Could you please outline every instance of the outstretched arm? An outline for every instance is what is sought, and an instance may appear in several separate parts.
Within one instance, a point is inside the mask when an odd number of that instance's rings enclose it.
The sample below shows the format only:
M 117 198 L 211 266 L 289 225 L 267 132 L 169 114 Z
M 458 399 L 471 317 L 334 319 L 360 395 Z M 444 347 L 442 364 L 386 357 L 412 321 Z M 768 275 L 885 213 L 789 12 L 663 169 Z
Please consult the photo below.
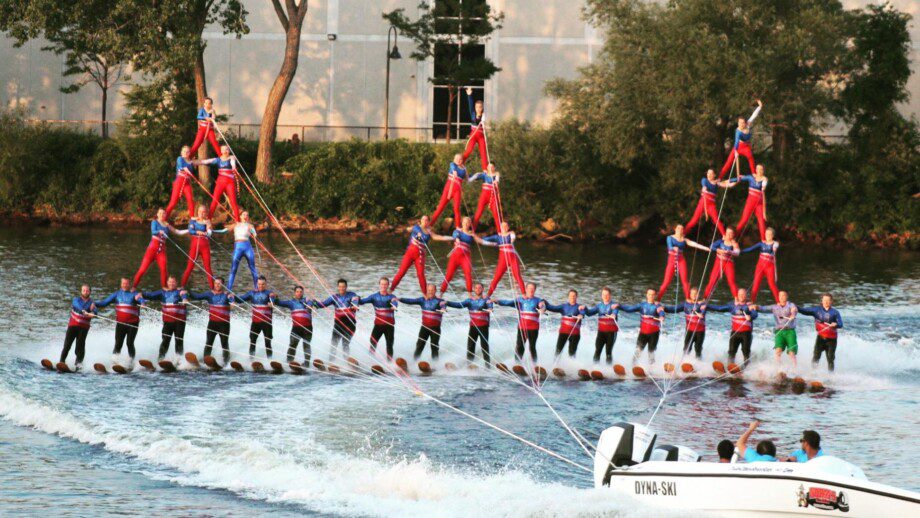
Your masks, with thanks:
M 753 123 L 761 111 L 763 106 L 762 100 L 758 99 L 757 101 L 758 105 L 757 107 L 749 118 L 748 121 L 749 124 Z
M 757 428 L 761 422 L 755 420 L 750 424 L 748 429 L 741 435 L 736 443 L 736 448 L 738 452 L 739 457 L 744 458 L 747 446 L 747 442 L 752 434 Z
M 691 247 L 697 249 L 708 252 L 710 249 L 694 241 L 689 239 L 685 239 L 686 244 Z

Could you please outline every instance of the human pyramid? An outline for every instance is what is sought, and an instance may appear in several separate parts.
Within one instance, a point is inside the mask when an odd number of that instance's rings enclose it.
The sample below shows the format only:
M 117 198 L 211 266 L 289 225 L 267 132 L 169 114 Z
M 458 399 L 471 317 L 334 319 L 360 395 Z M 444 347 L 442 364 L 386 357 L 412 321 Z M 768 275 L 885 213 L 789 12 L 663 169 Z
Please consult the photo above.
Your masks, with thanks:
M 488 154 L 483 102 L 473 100 L 471 88 L 465 89 L 471 117 L 471 131 L 465 150 L 450 162 L 446 182 L 436 210 L 408 229 L 409 244 L 393 279 L 380 278 L 378 292 L 362 297 L 351 291 L 343 278 L 326 299 L 308 298 L 301 282 L 294 288 L 292 299 L 281 300 L 256 268 L 254 243 L 273 259 L 286 274 L 297 280 L 261 242 L 247 212 L 238 205 L 238 188 L 242 182 L 286 237 L 286 233 L 241 170 L 229 144 L 219 145 L 211 98 L 205 100 L 197 116 L 198 130 L 193 146 L 184 146 L 177 160 L 171 199 L 151 223 L 151 240 L 132 282 L 124 277 L 118 290 L 102 300 L 93 301 L 88 284 L 74 300 L 60 360 L 63 364 L 75 342 L 76 370 L 82 369 L 86 338 L 93 318 L 103 318 L 97 310 L 115 304 L 115 362 L 125 345 L 132 364 L 141 308 L 151 309 L 147 301 L 159 301 L 163 324 L 159 360 L 165 358 L 172 340 L 181 359 L 188 307 L 205 300 L 209 317 L 203 354 L 210 358 L 215 339 L 220 338 L 224 365 L 230 361 L 229 335 L 232 308 L 247 302 L 252 318 L 249 335 L 249 357 L 255 356 L 257 339 L 262 334 L 266 357 L 272 357 L 273 312 L 278 306 L 289 310 L 292 324 L 286 361 L 293 362 L 301 342 L 306 366 L 310 365 L 314 310 L 328 308 L 333 311 L 331 358 L 340 347 L 346 356 L 356 331 L 358 307 L 369 303 L 376 312 L 368 344 L 373 355 L 380 340 L 386 341 L 386 360 L 394 359 L 396 311 L 400 304 L 420 306 L 423 316 L 413 355 L 418 361 L 428 344 L 432 360 L 438 360 L 443 317 L 448 308 L 468 310 L 467 361 L 474 362 L 478 342 L 486 368 L 492 365 L 488 333 L 494 305 L 513 308 L 518 316 L 514 360 L 522 363 L 529 348 L 529 360 L 536 365 L 541 316 L 547 311 L 561 314 L 554 356 L 576 354 L 585 317 L 598 317 L 593 361 L 610 363 L 619 328 L 619 312 L 640 314 L 640 326 L 632 363 L 636 364 L 645 350 L 652 364 L 666 313 L 684 313 L 685 321 L 684 353 L 701 359 L 708 311 L 727 312 L 732 316 L 727 358 L 732 364 L 740 349 L 746 366 L 751 357 L 753 323 L 763 311 L 773 312 L 775 333 L 774 348 L 777 363 L 786 352 L 794 365 L 798 348 L 794 323 L 799 313 L 814 317 L 817 334 L 812 361 L 815 365 L 825 353 L 829 369 L 833 371 L 838 333 L 843 321 L 826 293 L 819 305 L 799 309 L 777 285 L 776 254 L 779 246 L 773 229 L 767 227 L 764 165 L 754 163 L 751 127 L 763 107 L 761 101 L 749 119 L 739 118 L 733 149 L 717 176 L 712 168 L 701 181 L 701 197 L 688 224 L 677 226 L 666 239 L 668 259 L 661 288 L 647 290 L 645 301 L 631 305 L 614 302 L 610 288 L 602 287 L 599 302 L 589 305 L 579 303 L 577 291 L 570 290 L 567 301 L 555 305 L 536 295 L 536 283 L 523 281 L 523 264 L 515 248 L 516 236 L 503 216 L 499 174 Z M 742 183 L 748 184 L 748 199 L 735 228 L 723 226 L 716 200 L 719 188 L 730 189 Z M 697 287 L 690 287 L 684 253 L 688 246 L 716 255 L 702 298 Z M 230 232 L 235 236 L 230 271 L 227 280 L 212 274 L 210 245 L 215 235 Z M 440 287 L 426 281 L 425 266 L 431 240 L 454 243 Z M 472 246 L 498 247 L 498 263 L 488 288 L 473 281 Z M 733 258 L 749 252 L 759 252 L 749 299 L 747 290 L 737 288 Z M 181 281 L 168 275 L 166 247 L 171 240 L 188 259 Z M 706 247 L 684 236 L 705 217 L 721 235 Z M 463 184 L 482 181 L 478 205 L 472 218 L 461 214 Z M 423 297 L 408 298 L 392 294 L 413 265 Z M 250 271 L 254 288 L 240 295 L 232 291 L 238 269 L 244 258 Z M 756 217 L 761 241 L 742 250 L 737 240 L 752 216 Z M 677 270 L 685 301 L 675 305 L 662 305 L 661 300 Z M 458 269 L 463 273 L 467 297 L 460 302 L 443 299 Z M 432 228 L 450 202 L 456 227 L 450 236 L 437 234 Z M 187 229 L 175 229 L 168 220 L 183 196 L 191 216 Z M 154 261 L 160 270 L 160 290 L 140 292 L 136 289 Z M 212 193 L 196 177 L 194 167 L 216 165 L 219 173 Z M 724 276 L 734 300 L 723 306 L 709 303 L 717 284 Z M 226 196 L 233 222 L 217 230 L 210 221 Z M 185 290 L 195 267 L 204 270 L 210 290 L 200 292 Z M 766 279 L 776 303 L 766 306 L 755 305 L 762 279 Z M 516 297 L 492 300 L 492 296 L 506 274 Z M 477 234 L 486 208 L 490 211 L 496 233 L 484 237 Z M 192 184 L 196 182 L 211 199 L 209 207 L 202 205 L 195 209 Z M 191 159 L 206 139 L 219 157 L 205 160 Z M 477 149 L 483 171 L 468 175 L 466 161 Z M 191 242 L 187 253 L 169 235 L 190 235 Z M 741 156 L 747 159 L 749 174 L 741 175 Z M 723 179 L 734 168 L 735 177 Z

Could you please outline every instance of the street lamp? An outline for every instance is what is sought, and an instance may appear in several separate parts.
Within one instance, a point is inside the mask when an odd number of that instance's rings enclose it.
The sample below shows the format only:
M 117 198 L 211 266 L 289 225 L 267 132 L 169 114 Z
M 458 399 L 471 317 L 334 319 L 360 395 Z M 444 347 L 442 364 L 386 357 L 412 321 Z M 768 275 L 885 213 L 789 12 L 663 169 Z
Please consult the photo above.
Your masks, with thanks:
M 386 81 L 385 94 L 385 122 L 384 139 L 388 141 L 389 125 L 389 97 L 390 75 L 390 61 L 401 59 L 397 44 L 398 32 L 396 27 L 392 25 L 388 28 L 387 45 Z M 392 50 L 390 46 L 390 38 L 391 34 L 393 35 Z

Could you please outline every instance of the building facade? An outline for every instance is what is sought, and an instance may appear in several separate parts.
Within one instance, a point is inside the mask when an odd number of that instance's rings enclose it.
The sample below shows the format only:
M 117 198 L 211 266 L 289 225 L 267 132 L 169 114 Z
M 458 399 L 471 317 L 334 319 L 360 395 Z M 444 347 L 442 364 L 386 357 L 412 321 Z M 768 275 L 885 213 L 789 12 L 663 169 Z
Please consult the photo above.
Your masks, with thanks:
M 381 13 L 403 7 L 411 18 L 418 15 L 418 0 L 310 0 L 310 7 L 304 24 L 298 69 L 280 116 L 279 139 L 298 132 L 304 140 L 382 137 L 388 26 Z M 554 101 L 544 94 L 544 84 L 553 77 L 573 78 L 580 67 L 590 63 L 603 43 L 597 31 L 583 20 L 580 0 L 490 0 L 492 8 L 505 14 L 503 27 L 480 50 L 503 69 L 474 93 L 477 98 L 484 98 L 490 119 L 514 118 L 543 124 L 553 118 Z M 283 58 L 284 33 L 272 7 L 267 0 L 245 0 L 251 33 L 239 39 L 221 34 L 218 29 L 206 32 L 207 46 L 205 57 L 208 88 L 219 113 L 228 114 L 233 129 L 252 136 L 258 129 L 266 97 Z M 0 39 L 0 103 L 25 108 L 35 119 L 76 121 L 99 120 L 101 109 L 99 92 L 92 84 L 75 94 L 62 94 L 59 89 L 70 81 L 62 76 L 64 58 L 42 50 L 42 41 L 34 41 L 15 49 L 9 39 Z M 443 136 L 447 130 L 444 91 L 430 82 L 434 64 L 407 59 L 413 44 L 404 38 L 397 39 L 402 59 L 391 61 L 390 86 L 390 135 L 419 141 Z M 109 119 L 118 119 L 123 113 L 123 97 L 116 92 L 109 99 Z M 920 0 L 893 0 L 894 6 L 916 16 L 920 14 Z M 912 23 L 914 67 L 920 54 L 920 33 Z M 453 112 L 466 118 L 466 104 L 462 95 L 456 99 Z M 920 113 L 920 95 L 913 95 L 906 112 Z M 920 82 L 914 73 L 908 86 L 912 93 L 920 93 Z M 843 0 L 848 8 L 867 3 L 861 0 Z

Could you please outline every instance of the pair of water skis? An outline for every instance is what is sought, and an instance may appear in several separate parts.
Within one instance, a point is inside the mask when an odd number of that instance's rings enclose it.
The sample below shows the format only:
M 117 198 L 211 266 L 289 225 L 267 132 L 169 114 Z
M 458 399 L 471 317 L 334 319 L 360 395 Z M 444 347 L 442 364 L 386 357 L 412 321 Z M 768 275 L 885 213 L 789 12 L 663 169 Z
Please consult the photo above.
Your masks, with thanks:
M 763 380 L 782 388 L 789 386 L 794 393 L 800 394 L 806 391 L 814 393 L 824 392 L 826 388 L 822 382 L 817 380 L 808 381 L 799 376 L 789 377 L 785 372 L 779 372 L 769 377 L 769 379 Z M 730 363 L 726 366 L 722 361 L 714 361 L 712 365 L 714 370 L 718 376 L 723 376 L 727 380 L 739 381 L 745 379 L 742 367 L 734 363 Z

